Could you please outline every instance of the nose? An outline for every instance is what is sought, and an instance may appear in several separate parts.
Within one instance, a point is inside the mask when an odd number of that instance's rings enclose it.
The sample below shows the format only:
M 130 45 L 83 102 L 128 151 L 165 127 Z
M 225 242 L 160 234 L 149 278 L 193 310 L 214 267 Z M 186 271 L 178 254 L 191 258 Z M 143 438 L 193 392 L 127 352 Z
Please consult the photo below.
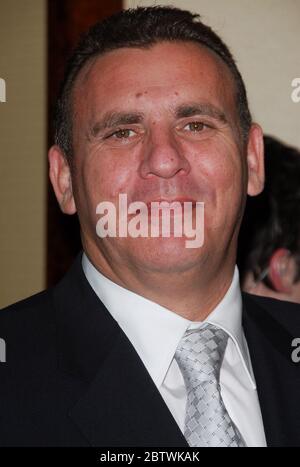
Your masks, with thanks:
M 159 130 L 152 131 L 145 143 L 145 149 L 140 167 L 140 173 L 143 178 L 148 178 L 153 176 L 157 176 L 166 179 L 171 178 L 178 174 L 182 175 L 187 174 L 190 170 L 190 165 L 183 153 L 183 149 L 177 141 L 171 131 L 159 129 Z

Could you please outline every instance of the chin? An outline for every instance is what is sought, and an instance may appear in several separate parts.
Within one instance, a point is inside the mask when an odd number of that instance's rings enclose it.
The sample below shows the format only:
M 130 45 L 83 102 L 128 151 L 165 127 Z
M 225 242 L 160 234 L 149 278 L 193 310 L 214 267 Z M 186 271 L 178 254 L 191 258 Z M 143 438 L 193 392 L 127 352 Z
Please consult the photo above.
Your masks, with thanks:
M 135 262 L 140 265 L 143 269 L 147 269 L 170 272 L 179 271 L 183 271 L 188 269 L 199 263 L 203 254 L 203 248 L 187 248 L 185 244 L 186 238 L 171 237 L 169 238 L 158 237 L 160 238 L 140 238 L 134 239 L 135 241 L 134 248 L 132 249 Z

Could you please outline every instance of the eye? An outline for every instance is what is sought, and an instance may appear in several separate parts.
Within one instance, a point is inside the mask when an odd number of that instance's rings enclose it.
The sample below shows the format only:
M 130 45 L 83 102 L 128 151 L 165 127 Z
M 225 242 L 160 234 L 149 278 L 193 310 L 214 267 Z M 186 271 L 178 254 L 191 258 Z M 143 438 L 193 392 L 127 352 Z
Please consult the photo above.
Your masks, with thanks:
M 109 137 L 111 137 L 119 139 L 127 139 L 133 136 L 136 133 L 132 130 L 128 129 L 120 129 L 109 135 Z
M 142 134 L 141 130 L 138 128 L 134 129 L 126 128 L 119 128 L 114 131 L 112 131 L 108 134 L 103 136 L 103 140 L 105 140 L 107 145 L 111 146 L 112 147 L 122 147 L 127 145 L 136 143 L 139 141 Z
M 188 128 L 189 131 L 194 132 L 201 132 L 204 128 L 206 125 L 204 123 L 197 121 L 193 121 L 195 122 L 189 122 L 189 123 L 185 125 L 184 129 Z

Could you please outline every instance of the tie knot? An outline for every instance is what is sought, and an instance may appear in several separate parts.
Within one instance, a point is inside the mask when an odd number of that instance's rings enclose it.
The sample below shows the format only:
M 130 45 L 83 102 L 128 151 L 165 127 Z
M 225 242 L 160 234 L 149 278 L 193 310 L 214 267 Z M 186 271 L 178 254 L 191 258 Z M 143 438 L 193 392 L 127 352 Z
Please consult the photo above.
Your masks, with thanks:
M 186 383 L 192 384 L 194 386 L 213 377 L 219 381 L 220 370 L 223 359 L 228 338 L 228 334 L 221 329 L 209 323 L 208 323 L 198 330 L 186 332 L 180 342 L 175 353 L 175 358 L 180 368 Z

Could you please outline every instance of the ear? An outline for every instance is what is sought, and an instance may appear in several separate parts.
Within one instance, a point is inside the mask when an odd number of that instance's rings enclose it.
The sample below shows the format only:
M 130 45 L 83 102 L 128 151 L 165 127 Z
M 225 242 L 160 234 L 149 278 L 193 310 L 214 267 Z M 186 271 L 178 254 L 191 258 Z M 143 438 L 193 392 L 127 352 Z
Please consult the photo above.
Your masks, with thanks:
M 62 211 L 67 214 L 73 214 L 76 212 L 76 208 L 74 199 L 73 195 L 71 175 L 70 167 L 62 150 L 56 145 L 55 145 L 50 148 L 48 155 L 49 165 L 49 175 L 56 197 Z
M 248 177 L 248 186 L 247 191 L 248 195 L 253 196 L 257 195 L 262 192 L 264 185 L 264 150 L 263 133 L 261 127 L 257 124 L 253 123 L 251 126 L 249 133 L 247 148 L 247 155 Z
M 269 265 L 269 270 L 268 277 L 275 291 L 283 293 L 291 293 L 294 282 L 296 271 L 296 263 L 289 250 L 283 248 L 279 248 L 272 254 Z

